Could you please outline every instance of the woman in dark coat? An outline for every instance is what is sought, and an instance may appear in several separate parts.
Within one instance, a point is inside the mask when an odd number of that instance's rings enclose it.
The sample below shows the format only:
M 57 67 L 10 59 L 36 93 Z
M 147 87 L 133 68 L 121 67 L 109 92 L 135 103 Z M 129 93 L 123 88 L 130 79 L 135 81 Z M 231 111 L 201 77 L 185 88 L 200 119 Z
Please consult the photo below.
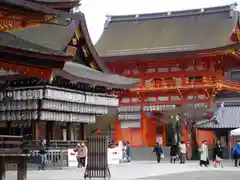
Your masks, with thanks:
M 223 148 L 220 141 L 218 140 L 216 145 L 213 151 L 213 160 L 215 161 L 214 165 L 216 168 L 217 164 L 220 164 L 223 168 L 223 163 L 222 165 L 223 159 L 222 161 L 223 157 Z
M 178 152 L 178 147 L 176 143 L 172 143 L 170 150 L 170 163 L 175 163 L 176 161 L 177 156 Z

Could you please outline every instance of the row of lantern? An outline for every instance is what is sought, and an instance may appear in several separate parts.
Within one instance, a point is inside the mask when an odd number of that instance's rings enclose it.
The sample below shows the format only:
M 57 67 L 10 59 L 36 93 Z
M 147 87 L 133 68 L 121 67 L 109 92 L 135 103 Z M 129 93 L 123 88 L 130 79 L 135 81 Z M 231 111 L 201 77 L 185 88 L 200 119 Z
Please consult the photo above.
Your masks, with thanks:
M 64 91 L 53 89 L 47 89 L 45 92 L 45 98 L 57 100 L 63 101 L 74 102 L 81 103 L 85 103 L 85 95 L 83 94 L 76 93 Z
M 134 112 L 141 111 L 141 106 L 137 105 L 139 106 L 119 106 L 118 111 L 119 112 Z
M 6 111 L 23 110 L 34 110 L 38 109 L 38 100 L 30 100 L 26 101 L 8 101 L 4 103 L 0 103 L 0 111 Z
M 141 114 L 137 113 L 133 113 L 131 114 L 119 114 L 118 117 L 119 120 L 141 120 Z
M 77 93 L 71 92 L 55 89 L 46 89 L 45 91 L 45 95 L 43 89 L 28 89 L 24 90 L 20 89 L 18 90 L 13 90 L 4 92 L 0 92 L 0 101 L 7 100 L 7 99 L 16 100 L 24 100 L 41 99 L 45 98 L 50 99 L 63 101 L 81 103 L 109 106 L 118 106 L 118 100 L 115 96 L 109 97 L 111 96 L 99 96 L 98 94 L 94 93 Z
M 38 114 L 37 111 L 13 111 L 11 112 L 1 112 L 0 115 L 0 120 L 3 121 L 8 121 L 23 120 L 36 120 L 38 118 Z
M 58 90 L 52 89 L 47 89 L 45 94 L 45 98 L 57 100 L 64 101 L 82 103 L 91 104 L 95 105 L 114 106 L 118 106 L 118 100 L 115 96 L 111 97 L 98 96 L 97 94 L 93 93 L 82 94 L 70 92 Z
M 47 100 L 43 100 L 42 104 L 42 108 L 45 109 L 61 111 L 73 112 L 80 113 L 88 113 L 97 114 L 101 114 L 103 115 L 108 114 L 108 107 L 104 106 L 95 106 L 83 104 L 74 103 L 66 102 L 55 101 Z
M 0 101 L 7 99 L 16 100 L 25 100 L 38 99 L 42 99 L 43 97 L 43 90 L 41 89 L 30 89 L 28 90 L 18 90 L 12 91 L 0 92 Z
M 104 105 L 107 106 L 113 106 L 117 107 L 119 102 L 117 98 L 113 97 L 113 98 L 108 97 L 96 96 L 86 95 L 86 104 Z
M 95 123 L 96 121 L 96 117 L 91 115 L 85 115 L 69 113 L 52 112 L 46 111 L 42 111 L 40 114 L 40 120 L 49 121 L 55 121 L 68 122 L 72 122 L 89 123 Z

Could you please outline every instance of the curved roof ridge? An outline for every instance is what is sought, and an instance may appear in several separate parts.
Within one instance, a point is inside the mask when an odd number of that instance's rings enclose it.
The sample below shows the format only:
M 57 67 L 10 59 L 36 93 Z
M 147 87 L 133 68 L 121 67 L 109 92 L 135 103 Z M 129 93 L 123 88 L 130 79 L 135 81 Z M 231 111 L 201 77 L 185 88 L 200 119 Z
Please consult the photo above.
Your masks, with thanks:
M 127 21 L 143 20 L 150 19 L 154 19 L 175 17 L 188 16 L 204 14 L 208 14 L 225 12 L 236 11 L 237 3 L 232 3 L 232 4 L 220 6 L 211 7 L 194 9 L 187 10 L 169 11 L 162 12 L 156 13 L 137 14 L 123 15 L 107 15 L 107 18 L 106 23 L 112 22 Z
M 93 44 L 88 30 L 86 21 L 85 16 L 82 12 L 81 14 L 82 18 L 80 22 L 81 27 L 82 29 L 83 35 L 84 33 L 85 40 L 87 44 L 91 54 L 92 54 L 93 57 L 96 62 L 97 66 L 99 66 L 100 69 L 105 73 L 110 73 L 110 71 L 107 67 L 105 63 L 100 57 Z

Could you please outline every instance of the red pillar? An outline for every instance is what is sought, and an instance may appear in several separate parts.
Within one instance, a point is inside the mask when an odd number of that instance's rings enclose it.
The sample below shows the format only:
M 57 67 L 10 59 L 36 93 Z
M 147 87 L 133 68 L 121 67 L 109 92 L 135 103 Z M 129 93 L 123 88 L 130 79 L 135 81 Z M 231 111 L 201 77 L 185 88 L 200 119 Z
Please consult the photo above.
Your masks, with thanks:
M 120 120 L 114 120 L 114 139 L 116 145 L 121 139 L 121 131 Z
M 148 130 L 147 121 L 146 113 L 142 111 L 142 115 L 141 130 L 142 142 L 142 146 L 147 146 L 148 144 L 148 140 L 147 142 L 148 137 L 148 133 L 147 128 Z

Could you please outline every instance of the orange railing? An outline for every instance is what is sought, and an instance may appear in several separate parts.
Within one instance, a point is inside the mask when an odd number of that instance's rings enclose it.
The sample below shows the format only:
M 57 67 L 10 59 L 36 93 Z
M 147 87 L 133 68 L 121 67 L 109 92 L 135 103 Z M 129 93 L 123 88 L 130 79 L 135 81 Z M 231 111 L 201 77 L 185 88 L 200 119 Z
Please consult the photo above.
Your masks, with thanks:
M 203 89 L 201 88 L 208 89 L 215 89 L 219 91 L 223 90 L 234 91 L 240 91 L 240 83 L 230 82 L 232 81 L 221 80 L 217 80 L 213 79 L 212 81 L 202 82 L 195 82 L 193 83 L 191 82 L 183 84 L 169 83 L 159 84 L 141 85 L 138 86 L 130 90 L 133 91 L 137 91 L 141 92 L 148 91 L 169 91 L 180 90 L 199 89 Z

